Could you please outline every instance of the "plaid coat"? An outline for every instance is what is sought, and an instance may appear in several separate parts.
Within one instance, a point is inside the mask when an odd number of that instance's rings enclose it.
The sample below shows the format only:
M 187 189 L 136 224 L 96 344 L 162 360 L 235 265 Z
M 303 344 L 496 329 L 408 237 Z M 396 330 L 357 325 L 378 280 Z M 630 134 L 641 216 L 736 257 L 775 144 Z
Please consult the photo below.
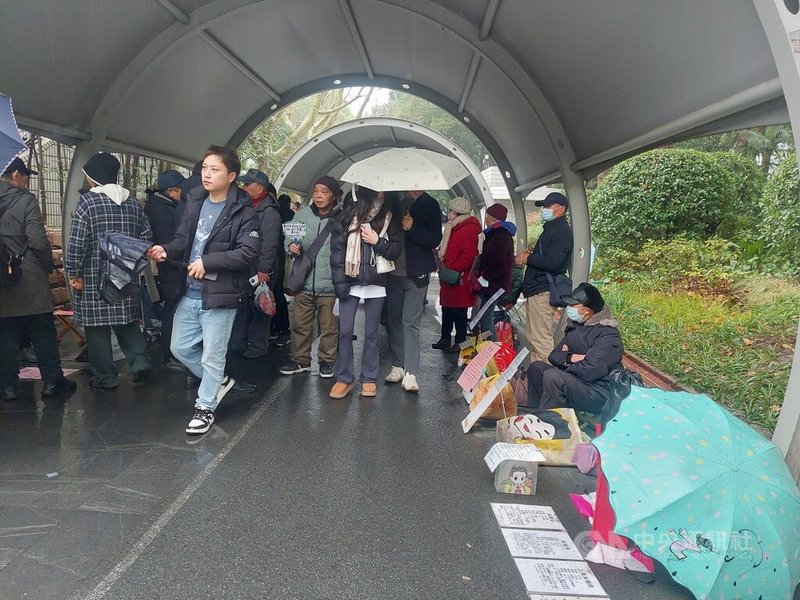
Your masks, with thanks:
M 73 290 L 73 305 L 77 323 L 82 326 L 101 326 L 130 323 L 141 317 L 140 297 L 129 298 L 118 304 L 110 304 L 101 298 L 99 292 L 99 273 L 100 263 L 99 238 L 104 232 L 113 231 L 144 240 L 151 240 L 152 234 L 148 220 L 137 200 L 130 196 L 119 206 L 105 194 L 89 191 L 80 197 L 74 214 L 68 243 L 65 270 L 68 278 L 82 277 L 84 281 L 83 292 Z

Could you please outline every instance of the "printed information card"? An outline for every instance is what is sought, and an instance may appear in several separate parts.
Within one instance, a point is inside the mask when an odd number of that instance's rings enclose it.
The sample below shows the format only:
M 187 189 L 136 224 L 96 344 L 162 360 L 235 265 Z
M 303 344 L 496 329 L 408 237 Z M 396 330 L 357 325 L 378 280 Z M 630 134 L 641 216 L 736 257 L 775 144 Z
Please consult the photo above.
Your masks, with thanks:
M 518 504 L 490 503 L 500 528 L 507 528 L 539 529 L 564 531 L 565 529 L 552 507 L 548 506 Z
M 563 594 L 569 596 L 586 596 L 592 598 L 607 598 L 607 595 L 589 566 L 587 562 L 521 558 L 514 558 L 529 594 Z
M 582 560 L 582 556 L 567 532 L 563 531 L 546 531 L 515 529 L 501 529 L 512 557 L 537 558 L 542 558 L 562 560 Z

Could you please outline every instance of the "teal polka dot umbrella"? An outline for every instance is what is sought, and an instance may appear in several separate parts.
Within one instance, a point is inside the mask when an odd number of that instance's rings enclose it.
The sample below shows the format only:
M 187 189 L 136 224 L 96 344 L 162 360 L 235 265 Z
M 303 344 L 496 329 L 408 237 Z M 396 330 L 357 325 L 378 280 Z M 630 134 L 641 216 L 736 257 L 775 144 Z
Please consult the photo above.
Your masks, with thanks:
M 800 493 L 778 448 L 735 416 L 704 395 L 634 387 L 618 413 L 594 443 L 601 455 L 602 467 L 609 484 L 609 499 L 616 516 L 615 533 L 631 538 L 645 553 L 663 564 L 675 580 L 693 592 L 697 599 L 730 600 L 741 599 L 790 600 L 800 579 Z

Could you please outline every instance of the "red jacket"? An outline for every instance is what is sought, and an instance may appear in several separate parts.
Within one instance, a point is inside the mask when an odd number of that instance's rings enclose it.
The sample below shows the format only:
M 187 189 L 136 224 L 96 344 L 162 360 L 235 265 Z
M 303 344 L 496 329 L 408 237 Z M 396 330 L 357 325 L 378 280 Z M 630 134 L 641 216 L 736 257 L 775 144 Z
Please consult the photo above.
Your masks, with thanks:
M 443 307 L 454 308 L 471 308 L 476 300 L 464 282 L 466 275 L 470 270 L 478 253 L 478 238 L 481 232 L 481 223 L 473 216 L 458 224 L 452 231 L 442 262 L 445 267 L 464 273 L 461 284 L 454 286 L 440 281 L 440 302 Z

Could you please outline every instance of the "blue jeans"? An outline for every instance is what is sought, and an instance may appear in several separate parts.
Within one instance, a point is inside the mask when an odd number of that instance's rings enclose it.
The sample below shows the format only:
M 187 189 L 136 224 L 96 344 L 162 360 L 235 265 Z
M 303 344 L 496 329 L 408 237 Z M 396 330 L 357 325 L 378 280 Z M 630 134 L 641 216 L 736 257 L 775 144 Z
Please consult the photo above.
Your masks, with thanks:
M 216 397 L 224 375 L 228 344 L 236 312 L 236 309 L 202 309 L 202 299 L 183 297 L 180 301 L 175 312 L 170 349 L 173 355 L 197 377 L 201 379 L 195 407 L 214 411 L 218 403 Z
M 491 335 L 490 340 L 497 341 L 497 334 L 494 321 L 494 314 L 496 302 L 492 302 L 480 319 L 479 323 L 480 323 L 481 332 L 491 331 Z M 486 300 L 483 300 L 481 304 L 481 308 L 486 304 Z

